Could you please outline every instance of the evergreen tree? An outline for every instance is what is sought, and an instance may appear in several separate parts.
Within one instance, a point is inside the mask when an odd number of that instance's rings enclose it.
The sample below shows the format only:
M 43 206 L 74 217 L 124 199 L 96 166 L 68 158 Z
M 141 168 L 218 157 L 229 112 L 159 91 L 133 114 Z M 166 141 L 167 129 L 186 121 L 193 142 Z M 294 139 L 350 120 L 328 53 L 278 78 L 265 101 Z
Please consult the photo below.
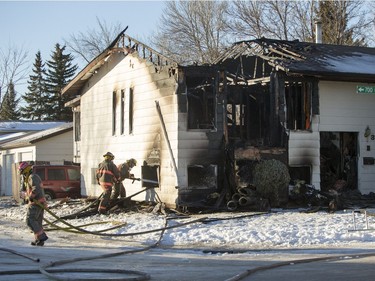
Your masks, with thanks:
M 33 120 L 49 120 L 50 116 L 49 117 L 51 106 L 46 87 L 46 71 L 42 60 L 40 50 L 36 55 L 35 61 L 33 65 L 33 74 L 29 76 L 28 87 L 28 93 L 22 96 L 24 100 L 27 104 L 25 107 L 21 107 L 21 114 L 23 118 Z
M 19 120 L 20 116 L 19 110 L 17 109 L 18 105 L 19 99 L 16 99 L 16 93 L 14 87 L 14 85 L 12 81 L 10 81 L 7 91 L 2 101 L 0 111 L 0 119 L 3 120 Z
M 51 60 L 47 61 L 48 70 L 46 79 L 47 91 L 50 96 L 50 100 L 52 105 L 49 112 L 50 114 L 50 119 L 54 120 L 67 121 L 72 121 L 73 115 L 71 109 L 64 106 L 65 103 L 71 99 L 70 97 L 60 95 L 64 86 L 68 84 L 73 76 L 74 76 L 78 66 L 72 64 L 74 57 L 70 54 L 64 54 L 65 46 L 62 47 L 57 43 L 51 57 Z

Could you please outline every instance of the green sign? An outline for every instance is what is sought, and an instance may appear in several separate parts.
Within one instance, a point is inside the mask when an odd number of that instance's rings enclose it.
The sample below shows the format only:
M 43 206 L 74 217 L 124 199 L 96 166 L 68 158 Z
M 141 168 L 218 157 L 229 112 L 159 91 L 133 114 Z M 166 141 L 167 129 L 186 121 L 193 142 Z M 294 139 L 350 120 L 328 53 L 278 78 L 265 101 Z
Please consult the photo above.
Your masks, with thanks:
M 375 94 L 375 86 L 357 86 L 356 89 L 356 93 L 361 94 Z

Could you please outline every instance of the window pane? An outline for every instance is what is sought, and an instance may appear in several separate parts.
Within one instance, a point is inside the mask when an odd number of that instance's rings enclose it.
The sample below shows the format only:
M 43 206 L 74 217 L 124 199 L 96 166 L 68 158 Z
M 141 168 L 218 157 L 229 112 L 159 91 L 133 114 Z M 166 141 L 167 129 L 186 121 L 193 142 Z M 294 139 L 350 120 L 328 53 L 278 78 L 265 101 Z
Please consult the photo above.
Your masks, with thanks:
M 68 169 L 67 172 L 68 172 L 68 176 L 69 180 L 72 180 L 76 181 L 80 180 L 80 171 L 76 169 Z
M 60 169 L 56 168 L 58 169 L 48 169 L 48 180 L 66 180 L 65 173 L 64 169 Z
M 42 181 L 45 180 L 45 169 L 43 168 L 41 169 L 35 169 L 33 172 L 37 174 L 41 179 Z

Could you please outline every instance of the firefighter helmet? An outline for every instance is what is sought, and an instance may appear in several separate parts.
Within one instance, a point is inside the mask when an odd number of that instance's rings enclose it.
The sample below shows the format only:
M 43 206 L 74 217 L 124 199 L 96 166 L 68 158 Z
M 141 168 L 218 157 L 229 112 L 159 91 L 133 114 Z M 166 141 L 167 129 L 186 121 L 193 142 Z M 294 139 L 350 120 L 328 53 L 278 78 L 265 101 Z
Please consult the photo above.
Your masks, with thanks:
M 18 169 L 20 173 L 28 172 L 31 169 L 32 165 L 30 163 L 26 162 L 21 162 L 19 165 Z
M 111 152 L 108 152 L 102 156 L 106 158 L 107 157 L 112 159 L 112 161 L 115 157 Z

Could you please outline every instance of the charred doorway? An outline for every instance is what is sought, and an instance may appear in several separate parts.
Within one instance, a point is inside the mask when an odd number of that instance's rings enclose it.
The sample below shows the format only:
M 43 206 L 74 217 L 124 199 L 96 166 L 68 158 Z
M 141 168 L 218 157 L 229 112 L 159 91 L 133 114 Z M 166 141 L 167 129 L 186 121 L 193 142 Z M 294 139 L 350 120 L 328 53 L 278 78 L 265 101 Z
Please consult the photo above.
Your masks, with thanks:
M 358 133 L 352 132 L 320 132 L 320 162 L 321 184 L 321 190 L 326 191 L 330 189 L 334 189 L 338 190 L 345 189 L 358 189 L 358 171 L 357 167 L 358 151 Z
M 227 114 L 227 122 L 229 139 L 235 142 L 238 141 L 243 141 L 253 146 L 266 145 L 267 130 L 269 130 L 270 106 L 269 107 L 270 101 L 268 87 L 254 86 L 242 87 L 234 86 L 228 91 L 226 112 Z

